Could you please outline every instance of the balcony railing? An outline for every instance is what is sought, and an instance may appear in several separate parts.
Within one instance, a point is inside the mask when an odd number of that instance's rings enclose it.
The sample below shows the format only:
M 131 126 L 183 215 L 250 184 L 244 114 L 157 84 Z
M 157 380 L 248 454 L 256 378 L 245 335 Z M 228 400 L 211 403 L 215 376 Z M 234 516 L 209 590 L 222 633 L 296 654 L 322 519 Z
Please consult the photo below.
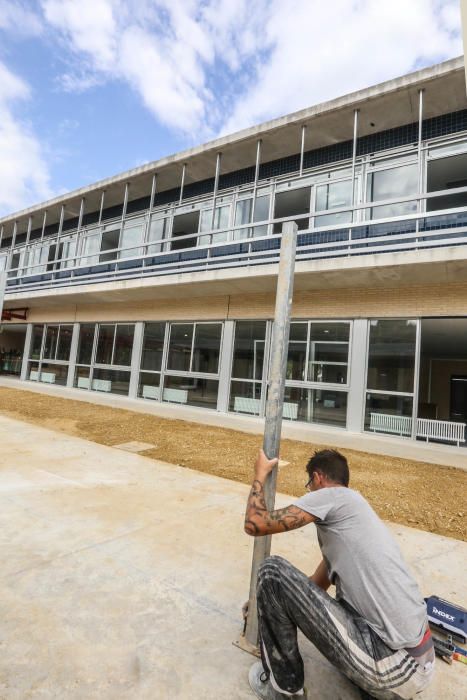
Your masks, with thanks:
M 247 223 L 210 232 L 199 232 L 136 244 L 132 246 L 102 251 L 85 251 L 79 255 L 13 268 L 9 263 L 6 293 L 62 286 L 68 286 L 131 278 L 177 274 L 196 271 L 270 264 L 279 260 L 281 233 L 272 233 L 274 224 L 309 219 L 312 213 Z M 297 242 L 297 261 L 400 252 L 452 246 L 467 245 L 467 206 L 438 211 L 424 212 L 376 220 L 358 221 L 347 224 L 299 230 Z M 467 193 L 467 186 L 433 193 L 357 205 L 351 208 L 353 218 L 357 218 L 372 207 L 416 202 L 419 209 L 424 201 L 450 194 Z M 255 231 L 269 231 L 268 235 L 254 236 Z M 57 245 L 57 238 L 47 242 L 50 246 Z M 341 209 L 332 209 L 328 213 L 339 213 Z M 39 244 L 29 243 L 29 249 Z M 175 242 L 177 250 L 170 249 Z M 105 256 L 105 262 L 98 260 Z

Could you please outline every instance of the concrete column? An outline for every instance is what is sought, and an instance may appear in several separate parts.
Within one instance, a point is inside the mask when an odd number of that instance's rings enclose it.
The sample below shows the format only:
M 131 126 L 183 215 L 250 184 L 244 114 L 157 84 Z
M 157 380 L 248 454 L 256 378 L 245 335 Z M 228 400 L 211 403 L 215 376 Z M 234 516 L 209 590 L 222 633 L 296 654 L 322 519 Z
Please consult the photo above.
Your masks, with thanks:
M 350 384 L 348 396 L 347 419 L 347 430 L 354 432 L 363 432 L 364 422 L 366 380 L 368 335 L 368 319 L 355 319 L 352 325 L 351 346 L 349 369 L 350 373 Z
M 27 369 L 28 359 L 30 354 L 32 335 L 33 324 L 29 323 L 27 325 L 25 341 L 23 355 L 21 372 L 20 379 L 23 381 L 25 381 L 27 377 Z
M 79 340 L 79 335 L 80 323 L 74 323 L 73 326 L 72 338 L 70 352 L 68 372 L 67 379 L 67 387 L 72 388 L 74 383 L 74 379 L 77 356 Z
M 219 376 L 219 388 L 218 395 L 217 410 L 221 412 L 228 412 L 228 407 L 230 388 L 231 365 L 234 337 L 234 321 L 229 320 L 224 322 L 222 343 L 220 359 Z
M 132 353 L 131 370 L 129 392 L 129 398 L 137 398 L 138 390 L 139 376 L 140 362 L 142 349 L 144 329 L 144 322 L 136 322 L 135 328 Z

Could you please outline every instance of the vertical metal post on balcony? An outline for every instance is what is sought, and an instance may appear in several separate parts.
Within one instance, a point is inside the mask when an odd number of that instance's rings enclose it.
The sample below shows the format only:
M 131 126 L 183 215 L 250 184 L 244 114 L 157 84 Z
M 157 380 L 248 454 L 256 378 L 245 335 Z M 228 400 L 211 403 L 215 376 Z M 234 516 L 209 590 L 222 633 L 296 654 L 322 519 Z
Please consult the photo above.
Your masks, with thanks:
M 57 234 L 55 254 L 54 257 L 54 269 L 57 262 L 59 258 L 59 252 L 60 240 L 63 228 L 64 216 L 65 208 L 63 204 L 62 204 L 60 212 L 59 225 Z
M 423 116 L 423 97 L 424 89 L 419 89 L 419 106 L 418 129 L 418 195 L 419 199 L 417 201 L 417 214 L 419 215 L 422 211 L 423 206 L 420 198 L 423 188 L 423 171 L 422 162 Z M 419 234 L 420 220 L 417 216 L 416 225 L 416 233 Z M 418 237 L 416 240 L 416 244 L 418 244 Z
M 300 159 L 299 172 L 300 178 L 303 174 L 304 155 L 305 149 L 305 141 L 307 125 L 303 124 L 301 130 L 301 140 Z
M 13 256 L 13 253 L 16 241 L 17 231 L 17 221 L 15 220 L 13 228 L 12 236 L 9 254 L 8 259 L 7 267 L 6 269 L 10 270 Z M 19 269 L 16 273 L 18 274 Z
M 186 172 L 186 163 L 184 163 L 182 169 L 181 182 L 180 189 L 179 206 L 182 202 L 184 191 L 185 180 Z
M 43 241 L 45 233 L 46 222 L 47 216 L 47 210 L 45 210 L 43 216 L 43 220 L 42 224 L 41 235 L 40 240 Z
M 81 198 L 77 229 L 76 238 L 75 255 L 73 259 L 71 267 L 73 267 L 77 264 L 78 260 L 79 251 L 80 243 L 80 234 L 82 226 L 83 218 L 84 214 L 85 198 L 83 197 Z
M 151 191 L 150 198 L 149 213 L 152 213 L 154 206 L 155 197 L 157 189 L 157 173 L 154 173 L 152 178 Z
M 2 244 L 3 238 L 4 226 L 2 225 L 0 228 L 0 249 Z
M 105 190 L 103 190 L 101 194 L 100 205 L 99 213 L 98 224 L 100 226 L 102 222 L 103 211 L 104 207 L 105 195 Z
M 353 136 L 352 161 L 352 172 L 351 183 L 352 191 L 351 195 L 352 209 L 351 221 L 353 222 L 354 218 L 355 194 L 356 184 L 356 163 L 358 139 L 359 110 L 355 108 L 354 113 Z M 352 230 L 353 229 L 349 228 L 348 241 L 348 252 L 350 256 L 351 250 L 351 238 Z
M 261 161 L 262 144 L 262 140 L 258 138 L 257 145 L 256 154 L 255 173 L 254 180 L 253 195 L 251 217 L 251 223 L 254 223 L 257 192 L 257 188 L 259 177 L 259 173 Z
M 28 245 L 30 241 L 30 237 L 32 228 L 32 216 L 29 216 L 28 219 L 28 223 L 27 228 L 25 245 L 27 246 Z
M 213 204 L 211 222 L 211 232 L 214 228 L 215 218 L 216 202 L 218 187 L 219 178 L 220 170 L 221 156 L 221 152 L 217 153 L 216 161 L 215 178 L 214 182 L 213 199 Z M 211 241 L 212 243 L 212 236 Z
M 275 315 L 273 329 L 271 360 L 270 364 L 263 447 L 265 453 L 269 459 L 278 457 L 281 433 L 290 322 L 294 277 L 296 245 L 298 228 L 296 222 L 285 222 L 282 228 L 282 237 L 276 297 Z M 256 588 L 258 571 L 265 558 L 270 555 L 271 536 L 255 538 L 250 584 L 249 604 L 245 637 L 240 642 L 243 648 L 252 650 L 258 646 L 258 625 L 256 595 Z M 264 489 L 266 505 L 269 511 L 274 508 L 277 474 L 276 466 L 266 481 Z
M 123 225 L 126 216 L 128 203 L 129 191 L 129 186 L 130 188 L 129 182 L 125 183 L 124 196 L 122 212 L 122 218 L 121 220 Z

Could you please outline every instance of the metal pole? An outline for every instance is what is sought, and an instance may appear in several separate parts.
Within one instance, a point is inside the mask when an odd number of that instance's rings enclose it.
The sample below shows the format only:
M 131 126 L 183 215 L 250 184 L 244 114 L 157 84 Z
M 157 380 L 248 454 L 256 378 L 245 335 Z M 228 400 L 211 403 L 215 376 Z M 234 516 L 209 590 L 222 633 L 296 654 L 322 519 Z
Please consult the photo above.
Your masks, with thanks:
M 215 216 L 216 202 L 218 186 L 220 169 L 221 153 L 217 153 L 216 164 L 215 177 L 213 195 L 213 206 L 212 210 L 211 229 L 212 231 L 214 228 Z
M 186 165 L 184 162 L 182 170 L 181 182 L 180 191 L 179 204 L 181 204 L 183 197 L 186 169 Z
M 60 240 L 62 232 L 64 219 L 65 208 L 63 204 L 62 203 L 60 214 L 59 225 L 57 234 L 55 254 L 54 257 L 54 266 L 57 261 L 58 261 L 59 257 L 59 250 Z
M 303 125 L 301 131 L 301 143 L 300 158 L 299 175 L 302 176 L 303 172 L 304 155 L 305 145 L 305 137 L 306 133 L 307 125 Z
M 82 226 L 82 222 L 84 213 L 84 209 L 85 197 L 81 198 L 79 214 L 78 218 L 77 231 L 77 235 L 79 235 Z
M 2 244 L 3 238 L 3 234 L 4 228 L 3 224 L 0 228 L 0 249 Z
M 259 176 L 259 172 L 261 160 L 262 140 L 258 138 L 257 145 L 256 158 L 254 183 L 253 194 L 252 208 L 251 217 L 251 222 L 255 221 L 254 220 L 256 203 L 257 187 Z
M 44 210 L 42 227 L 40 240 L 43 241 L 45 233 L 46 222 L 47 216 L 47 210 Z
M 151 213 L 154 207 L 154 202 L 156 193 L 157 185 L 157 175 L 158 174 L 154 173 L 152 178 L 152 182 L 150 200 L 149 212 Z
M 25 245 L 27 246 L 28 245 L 30 241 L 30 237 L 32 228 L 32 217 L 30 216 L 29 215 L 28 222 Z
M 99 216 L 98 221 L 98 225 L 101 225 L 102 221 L 103 210 L 104 206 L 105 194 L 105 190 L 103 190 L 101 194 L 100 205 Z
M 358 130 L 358 118 L 359 110 L 355 108 L 354 113 L 354 118 L 353 141 L 352 164 L 352 207 L 355 203 L 355 182 L 356 160 L 357 152 Z
M 422 161 L 422 147 L 423 125 L 423 95 L 424 89 L 419 89 L 419 108 L 418 131 L 418 196 L 422 193 L 423 178 Z M 421 213 L 422 209 L 422 200 L 419 198 L 417 202 L 417 213 Z M 417 217 L 416 224 L 416 231 L 418 234 L 419 230 L 420 221 Z
M 122 212 L 122 225 L 123 225 L 126 215 L 127 207 L 128 203 L 129 189 L 129 183 L 126 183 L 125 186 L 124 194 L 124 198 Z
M 295 222 L 287 222 L 283 224 L 279 268 L 277 284 L 275 314 L 272 337 L 272 349 L 270 366 L 263 447 L 266 456 L 271 459 L 279 456 L 285 382 L 294 276 L 296 243 L 298 226 Z M 245 637 L 247 643 L 253 647 L 258 646 L 258 626 L 256 596 L 256 586 L 259 567 L 270 553 L 271 543 L 271 536 L 255 538 L 250 585 L 249 607 Z M 277 474 L 277 466 L 265 483 L 265 498 L 268 511 L 274 508 Z

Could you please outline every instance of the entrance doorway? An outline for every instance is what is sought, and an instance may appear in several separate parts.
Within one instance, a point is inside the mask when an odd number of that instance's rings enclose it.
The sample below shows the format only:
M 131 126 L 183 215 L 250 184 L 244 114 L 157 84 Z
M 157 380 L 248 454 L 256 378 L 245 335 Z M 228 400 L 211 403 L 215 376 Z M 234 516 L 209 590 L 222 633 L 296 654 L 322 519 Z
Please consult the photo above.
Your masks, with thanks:
M 467 422 L 467 375 L 465 376 L 452 376 L 450 383 L 450 413 L 452 421 Z
M 15 376 L 19 377 L 21 373 L 27 326 L 24 324 L 12 324 L 6 325 L 4 324 L 0 326 L 0 375 Z

